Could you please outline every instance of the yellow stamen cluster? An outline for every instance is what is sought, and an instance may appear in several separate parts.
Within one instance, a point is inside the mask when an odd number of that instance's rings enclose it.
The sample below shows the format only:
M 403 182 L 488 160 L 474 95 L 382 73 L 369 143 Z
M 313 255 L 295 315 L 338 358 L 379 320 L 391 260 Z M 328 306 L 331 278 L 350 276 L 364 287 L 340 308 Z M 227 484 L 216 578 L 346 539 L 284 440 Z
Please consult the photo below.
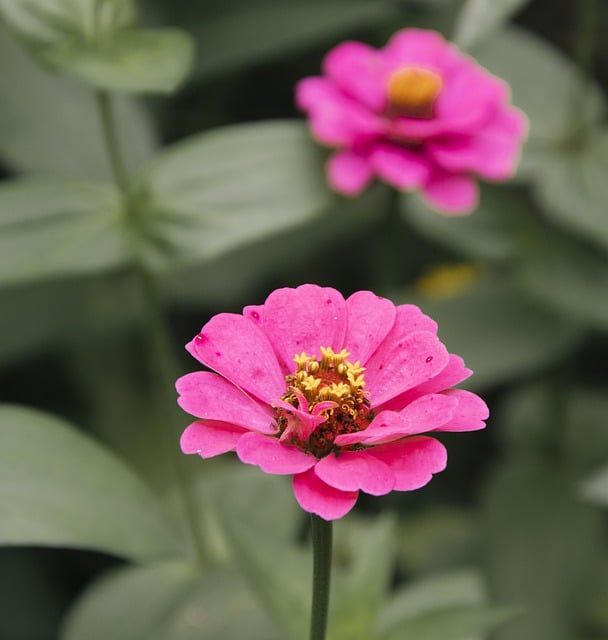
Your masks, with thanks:
M 321 359 L 302 353 L 293 357 L 297 367 L 294 374 L 286 377 L 288 388 L 282 399 L 296 408 L 302 409 L 297 395 L 303 395 L 308 404 L 308 412 L 312 414 L 319 403 L 330 402 L 335 404 L 319 412 L 326 420 L 316 428 L 305 443 L 301 442 L 294 443 L 304 447 L 319 457 L 326 455 L 332 450 L 335 436 L 345 433 L 352 433 L 367 428 L 373 417 L 365 389 L 364 370 L 359 361 L 352 363 L 347 360 L 349 352 L 344 349 L 337 353 L 330 347 L 321 347 Z M 278 423 L 281 429 L 280 417 Z
M 442 88 L 442 81 L 439 75 L 427 69 L 412 67 L 406 67 L 396 71 L 389 77 L 387 89 L 388 95 L 388 110 L 390 115 L 397 115 L 418 118 L 432 118 L 434 103 Z

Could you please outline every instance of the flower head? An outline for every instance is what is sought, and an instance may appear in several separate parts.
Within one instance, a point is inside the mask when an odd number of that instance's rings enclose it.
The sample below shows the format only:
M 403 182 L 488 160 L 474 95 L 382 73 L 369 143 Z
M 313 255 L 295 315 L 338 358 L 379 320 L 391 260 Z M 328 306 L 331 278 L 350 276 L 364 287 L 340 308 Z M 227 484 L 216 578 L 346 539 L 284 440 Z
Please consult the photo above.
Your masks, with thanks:
M 509 104 L 509 89 L 505 83 L 488 72 L 433 31 L 406 29 L 396 33 L 384 48 L 379 50 L 358 42 L 344 42 L 329 52 L 323 62 L 324 77 L 308 77 L 299 82 L 296 91 L 296 101 L 299 107 L 308 113 L 313 134 L 318 141 L 338 149 L 330 158 L 328 164 L 328 179 L 333 188 L 346 195 L 355 195 L 364 189 L 375 176 L 401 190 L 419 189 L 433 206 L 447 213 L 464 213 L 474 209 L 479 195 L 474 176 L 499 181 L 511 177 L 516 167 L 522 141 L 526 134 L 527 121 L 523 113 Z
M 373 495 L 416 489 L 428 483 L 433 474 L 445 469 L 447 456 L 444 446 L 437 440 L 422 433 L 438 431 L 465 431 L 483 428 L 489 410 L 475 393 L 449 388 L 471 375 L 460 357 L 450 354 L 436 336 L 437 324 L 413 305 L 397 305 L 368 291 L 358 291 L 345 300 L 338 291 L 310 284 L 273 291 L 262 306 L 248 306 L 239 314 L 224 313 L 214 316 L 187 346 L 189 353 L 214 372 L 198 371 L 178 379 L 179 405 L 199 419 L 186 428 L 180 441 L 183 452 L 207 458 L 235 450 L 240 460 L 273 474 L 292 475 L 295 497 L 303 509 L 329 520 L 344 516 L 355 504 L 360 490 Z

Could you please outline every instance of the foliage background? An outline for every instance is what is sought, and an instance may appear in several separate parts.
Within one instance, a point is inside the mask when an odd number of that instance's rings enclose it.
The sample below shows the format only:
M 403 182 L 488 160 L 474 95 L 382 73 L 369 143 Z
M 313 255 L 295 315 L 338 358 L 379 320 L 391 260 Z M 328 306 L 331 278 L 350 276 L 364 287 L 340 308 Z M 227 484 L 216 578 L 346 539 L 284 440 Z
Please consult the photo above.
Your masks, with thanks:
M 422 491 L 361 501 L 356 513 L 339 524 L 331 638 L 473 638 L 489 633 L 500 640 L 606 640 L 608 634 L 608 550 L 605 511 L 608 500 L 607 370 L 608 342 L 608 144 L 605 109 L 608 8 L 599 1 L 500 0 L 225 0 L 140 2 L 139 28 L 173 30 L 131 33 L 129 3 L 105 2 L 119 8 L 101 41 L 81 39 L 79 17 L 96 4 L 91 0 L 61 0 L 60 20 L 49 21 L 42 0 L 26 3 L 1 0 L 0 67 L 0 380 L 0 543 L 0 637 L 15 640 L 246 638 L 303 637 L 309 585 L 305 524 L 285 483 L 227 461 L 176 461 L 177 434 L 189 419 L 173 408 L 173 390 L 149 353 L 166 359 L 176 375 L 196 368 L 181 347 L 212 314 L 259 302 L 276 287 L 315 282 L 350 292 L 367 287 L 399 301 L 414 301 L 438 321 L 443 341 L 476 371 L 468 385 L 487 399 L 493 414 L 486 432 L 444 437 L 450 453 L 449 468 Z M 517 180 L 507 185 L 484 185 L 480 208 L 468 218 L 448 219 L 429 211 L 416 196 L 399 195 L 378 184 L 354 201 L 329 193 L 323 179 L 324 150 L 314 145 L 292 103 L 296 80 L 318 73 L 323 53 L 345 38 L 382 45 L 393 32 L 408 25 L 439 29 L 512 86 L 514 103 L 528 113 L 531 128 Z M 131 207 L 140 215 L 128 217 L 111 177 L 92 88 L 118 90 L 117 121 L 133 186 Z M 195 506 L 194 519 L 202 541 L 202 566 L 193 570 L 189 522 L 179 498 L 186 486 Z M 163 344 L 159 312 L 168 320 L 169 350 Z

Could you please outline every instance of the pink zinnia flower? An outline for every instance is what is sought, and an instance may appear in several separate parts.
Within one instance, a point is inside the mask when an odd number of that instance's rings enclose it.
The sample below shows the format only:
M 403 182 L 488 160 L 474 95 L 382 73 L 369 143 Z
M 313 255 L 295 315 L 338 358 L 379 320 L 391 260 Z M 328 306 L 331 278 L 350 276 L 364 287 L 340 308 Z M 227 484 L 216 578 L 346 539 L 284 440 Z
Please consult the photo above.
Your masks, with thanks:
M 308 113 L 313 134 L 319 142 L 339 149 L 328 161 L 328 180 L 333 188 L 346 195 L 357 195 L 376 176 L 401 190 L 420 189 L 431 205 L 447 213 L 464 213 L 474 209 L 478 198 L 478 188 L 473 176 L 499 181 L 511 177 L 516 167 L 522 141 L 526 135 L 527 121 L 523 113 L 509 104 L 510 92 L 506 83 L 492 75 L 435 32 L 408 28 L 396 33 L 385 47 L 379 50 L 359 42 L 343 42 L 328 53 L 323 62 L 324 77 L 305 78 L 297 84 L 296 104 Z
M 397 305 L 368 291 L 358 291 L 345 300 L 337 290 L 309 285 L 273 291 L 262 306 L 247 306 L 241 314 L 224 313 L 214 316 L 186 347 L 193 356 L 216 373 L 203 371 L 187 374 L 178 380 L 179 404 L 186 411 L 200 419 L 186 428 L 180 441 L 183 452 L 206 458 L 234 450 L 242 462 L 256 465 L 269 474 L 293 475 L 294 495 L 302 508 L 327 520 L 340 518 L 355 505 L 359 491 L 374 495 L 416 489 L 428 483 L 434 473 L 445 469 L 447 457 L 444 445 L 424 432 L 477 430 L 483 428 L 488 408 L 478 396 L 465 390 L 448 389 L 471 375 L 460 357 L 449 354 L 436 335 L 437 324 L 413 305 Z

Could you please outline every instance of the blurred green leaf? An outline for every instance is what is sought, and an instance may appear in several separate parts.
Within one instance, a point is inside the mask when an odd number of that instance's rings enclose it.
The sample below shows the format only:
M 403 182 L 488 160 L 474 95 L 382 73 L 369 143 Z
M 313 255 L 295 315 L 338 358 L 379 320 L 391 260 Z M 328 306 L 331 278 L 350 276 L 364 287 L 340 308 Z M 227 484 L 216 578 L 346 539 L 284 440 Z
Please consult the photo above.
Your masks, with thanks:
M 44 0 L 0 0 L 0 10 L 9 28 L 21 38 L 43 65 L 76 77 L 97 88 L 132 92 L 172 92 L 182 83 L 191 66 L 194 52 L 193 41 L 187 33 L 176 29 L 136 29 L 130 28 L 135 19 L 133 3 L 116 0 L 60 0 L 52 5 Z
M 0 285 L 9 285 L 71 274 L 92 273 L 122 266 L 128 262 L 129 252 L 126 239 L 121 232 L 121 213 L 117 193 L 110 187 L 94 184 L 32 179 L 23 179 L 5 183 L 0 188 Z
M 509 27 L 499 32 L 474 49 L 473 53 L 478 62 L 503 79 L 511 86 L 514 104 L 525 112 L 530 122 L 529 136 L 531 141 L 560 143 L 568 139 L 580 127 L 599 122 L 604 112 L 604 99 L 599 88 L 584 80 L 573 62 L 544 40 L 537 36 L 516 27 Z M 585 95 L 584 110 L 579 110 L 574 121 L 573 103 L 581 95 Z
M 556 461 L 546 462 L 535 455 L 519 458 L 497 470 L 486 487 L 484 500 L 481 538 L 492 591 L 498 598 L 521 605 L 526 613 L 495 635 L 500 640 L 570 640 L 576 635 L 578 614 L 588 594 L 603 533 L 602 513 L 578 500 L 575 494 L 576 481 L 560 469 Z
M 189 73 L 193 57 L 193 42 L 187 33 L 174 29 L 130 29 L 112 33 L 100 40 L 73 40 L 57 46 L 47 53 L 46 58 L 53 66 L 97 88 L 127 92 L 156 92 L 169 93 L 175 91 Z
M 156 499 L 133 472 L 110 452 L 60 419 L 28 408 L 5 405 L 0 408 L 0 543 L 11 545 L 31 545 L 73 547 L 96 550 L 135 560 L 174 556 L 180 552 L 180 540 L 177 533 L 165 518 Z
M 192 264 L 163 275 L 163 288 L 167 297 L 174 301 L 196 308 L 212 303 L 218 308 L 225 308 L 238 298 L 247 299 L 260 282 L 273 281 L 279 273 L 282 282 L 297 281 L 301 277 L 302 269 L 306 269 L 310 280 L 317 276 L 311 274 L 311 266 L 321 267 L 327 260 L 328 252 L 335 252 L 337 242 L 346 247 L 369 234 L 373 234 L 387 208 L 391 193 L 377 184 L 355 199 L 335 199 L 323 213 L 323 218 L 313 218 L 306 224 L 284 230 L 270 236 L 236 247 L 232 250 L 208 261 Z M 319 234 L 319 224 L 322 224 L 323 233 Z
M 5 163 L 14 170 L 78 178 L 108 178 L 111 174 L 106 156 L 94 99 L 89 90 L 67 79 L 51 75 L 36 65 L 11 39 L 0 24 L 0 155 Z M 120 97 L 115 100 L 117 121 L 128 170 L 133 173 L 150 157 L 156 145 L 155 134 L 146 112 L 134 101 Z
M 386 517 L 373 522 L 357 521 L 349 518 L 345 520 L 336 522 L 334 549 L 335 558 L 334 563 L 328 633 L 328 640 L 348 640 L 354 638 L 372 638 L 380 609 L 385 601 L 394 568 L 395 542 L 395 531 L 394 522 Z
M 266 0 L 259 2 L 240 4 L 214 18 L 202 21 L 193 31 L 199 44 L 199 57 L 196 73 L 202 76 L 208 76 L 276 56 L 280 57 L 291 51 L 325 39 L 329 39 L 359 26 L 367 27 L 399 15 L 390 2 L 382 0 L 378 1 L 312 0 L 293 0 L 289 2 L 278 0 Z
M 117 640 L 215 640 L 219 638 L 227 640 L 280 640 L 236 573 L 231 570 L 209 570 L 202 576 L 198 576 L 185 566 L 177 564 L 164 564 L 141 568 L 129 567 L 112 572 L 94 583 L 76 603 L 67 616 L 60 640 L 103 640 L 110 638 Z
M 523 258 L 522 283 L 531 294 L 562 312 L 600 329 L 608 329 L 608 258 L 605 251 L 598 250 L 594 247 L 578 243 L 575 238 L 555 233 L 547 234 L 546 229 L 543 234 L 539 234 L 533 246 L 528 246 Z
M 608 467 L 605 467 L 588 478 L 583 485 L 582 492 L 585 498 L 604 506 L 608 506 Z
M 546 206 L 546 215 L 568 230 L 581 234 L 602 246 L 605 251 L 608 246 L 608 216 L 605 211 L 608 200 L 608 182 L 606 178 L 608 171 L 608 130 L 601 130 L 592 135 L 585 145 L 579 148 L 566 149 L 546 157 L 538 176 L 535 192 L 541 202 Z
M 485 592 L 479 575 L 468 570 L 455 573 L 440 575 L 400 589 L 386 605 L 378 626 L 378 639 L 383 640 L 397 640 L 410 637 L 419 640 L 471 640 L 487 633 L 511 618 L 516 613 L 512 607 L 485 605 Z
M 91 37 L 129 26 L 135 21 L 135 5 L 133 0 L 55 0 L 51 3 L 47 0 L 0 0 L 0 13 L 9 27 L 13 31 L 36 51 L 41 53 L 47 47 L 72 37 Z
M 325 186 L 317 148 L 313 145 L 303 124 L 295 121 L 270 121 L 265 123 L 245 124 L 218 129 L 181 142 L 161 154 L 145 174 L 141 192 L 141 207 L 145 214 L 141 220 L 142 247 L 143 259 L 154 268 L 174 267 L 216 257 L 225 252 L 286 229 L 296 227 L 321 212 L 330 202 L 331 195 Z
M 486 38 L 518 11 L 527 4 L 529 0 L 466 0 L 458 16 L 455 27 L 453 39 L 458 46 L 466 50 L 470 49 Z
M 460 354 L 474 373 L 467 385 L 479 388 L 503 382 L 521 375 L 528 375 L 556 361 L 575 347 L 582 335 L 579 325 L 551 312 L 520 292 L 512 283 L 495 278 L 483 279 L 473 288 L 461 294 L 441 299 L 417 298 L 416 302 L 427 313 L 437 321 L 439 326 L 439 336 L 451 352 Z
M 310 613 L 311 561 L 310 555 L 295 547 L 295 518 L 299 512 L 289 485 L 280 477 L 266 475 L 257 469 L 241 469 L 232 465 L 224 474 L 215 474 L 213 479 L 202 487 L 206 492 L 206 503 L 216 516 L 218 529 L 235 565 L 246 579 L 251 589 L 264 605 L 268 613 L 289 639 L 298 640 L 307 634 Z

